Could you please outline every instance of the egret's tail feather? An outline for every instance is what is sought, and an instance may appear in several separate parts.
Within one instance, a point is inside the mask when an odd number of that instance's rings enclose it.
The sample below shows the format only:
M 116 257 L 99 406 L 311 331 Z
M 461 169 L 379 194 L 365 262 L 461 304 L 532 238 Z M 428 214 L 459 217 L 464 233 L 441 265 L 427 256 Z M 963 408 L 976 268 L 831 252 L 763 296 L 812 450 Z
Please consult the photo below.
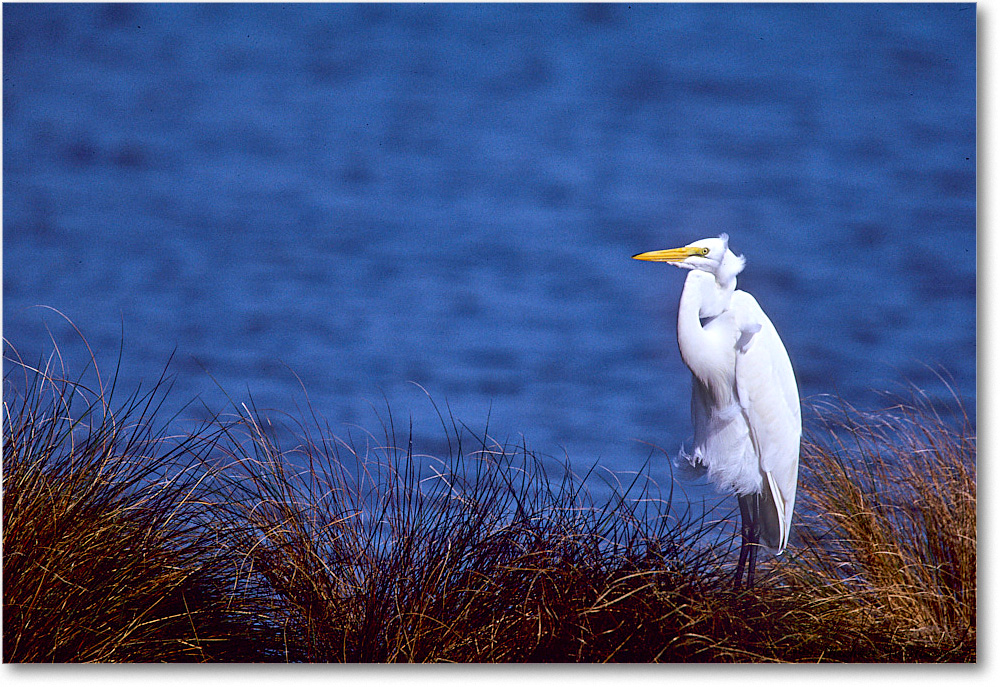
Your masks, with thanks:
M 761 543 L 769 548 L 776 549 L 777 554 L 782 553 L 787 543 L 787 532 L 785 526 L 785 511 L 784 500 L 771 473 L 767 471 L 761 494 L 758 525 L 760 534 Z

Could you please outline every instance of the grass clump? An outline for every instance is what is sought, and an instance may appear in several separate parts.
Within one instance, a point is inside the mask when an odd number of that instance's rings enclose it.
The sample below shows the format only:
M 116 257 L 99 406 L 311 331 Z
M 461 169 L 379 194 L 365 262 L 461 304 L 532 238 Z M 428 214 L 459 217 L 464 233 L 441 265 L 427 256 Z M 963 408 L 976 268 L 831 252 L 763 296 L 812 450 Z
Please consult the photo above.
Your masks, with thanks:
M 871 415 L 837 404 L 821 409 L 803 441 L 797 526 L 787 555 L 762 560 L 754 589 L 733 589 L 735 513 L 697 513 L 674 503 L 643 473 L 610 485 L 612 497 L 597 503 L 587 488 L 600 473 L 577 476 L 564 467 L 556 469 L 521 445 L 503 445 L 441 416 L 447 448 L 426 456 L 413 449 L 412 431 L 398 438 L 390 413 L 379 435 L 339 438 L 314 416 L 281 424 L 246 406 L 181 436 L 168 436 L 157 419 L 166 383 L 114 405 L 103 387 L 10 360 L 4 391 L 4 661 L 204 661 L 387 662 L 976 661 L 975 436 L 968 423 L 955 427 L 918 401 Z
M 976 437 L 965 414 L 957 420 L 943 418 L 928 399 L 916 394 L 910 402 L 897 404 L 879 413 L 861 412 L 842 403 L 821 409 L 820 418 L 804 441 L 802 463 L 806 470 L 801 485 L 806 526 L 800 529 L 804 546 L 789 572 L 796 585 L 835 602 L 844 609 L 883 629 L 901 659 L 930 655 L 936 660 L 975 661 L 977 578 L 976 529 Z
M 243 565 L 242 590 L 261 605 L 261 613 L 277 621 L 287 642 L 285 659 L 312 661 L 557 661 L 653 660 L 663 649 L 645 641 L 663 612 L 637 612 L 670 590 L 682 597 L 720 574 L 720 557 L 710 549 L 696 549 L 688 542 L 700 539 L 702 522 L 674 516 L 645 481 L 638 480 L 622 488 L 605 506 L 595 506 L 581 481 L 567 471 L 556 481 L 549 479 L 542 462 L 523 447 L 505 447 L 453 425 L 447 459 L 415 455 L 411 446 L 396 448 L 391 422 L 380 442 L 369 436 L 362 447 L 330 437 L 316 441 L 307 437 L 285 452 L 275 439 L 278 432 L 248 409 L 227 428 L 230 462 L 219 472 L 227 486 L 217 507 L 220 540 L 230 542 Z
M 205 438 L 194 437 L 175 441 L 155 429 L 154 417 L 164 394 L 163 380 L 149 393 L 136 392 L 115 408 L 99 377 L 93 389 L 81 380 L 67 380 L 63 371 L 28 367 L 17 361 L 5 376 L 3 418 L 3 634 L 4 662 L 108 662 L 197 661 L 240 658 L 243 648 L 227 597 L 221 592 L 226 571 L 199 522 L 202 518 L 200 470 L 191 458 L 205 448 Z

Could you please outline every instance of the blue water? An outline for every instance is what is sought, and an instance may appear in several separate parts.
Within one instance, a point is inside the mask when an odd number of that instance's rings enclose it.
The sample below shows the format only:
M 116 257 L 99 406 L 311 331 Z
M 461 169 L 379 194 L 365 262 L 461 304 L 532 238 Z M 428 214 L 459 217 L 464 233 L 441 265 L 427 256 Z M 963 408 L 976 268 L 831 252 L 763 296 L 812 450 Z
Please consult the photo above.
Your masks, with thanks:
M 305 395 L 336 433 L 358 425 L 380 434 L 373 406 L 431 444 L 443 435 L 425 392 L 472 428 L 585 468 L 634 469 L 650 455 L 649 442 L 673 452 L 690 432 L 688 374 L 676 350 L 674 317 L 684 273 L 669 266 L 632 261 L 630 255 L 728 232 L 748 263 L 739 285 L 756 296 L 784 338 L 805 400 L 832 392 L 863 408 L 882 405 L 878 393 L 911 382 L 945 398 L 935 371 L 945 370 L 972 414 L 976 403 L 976 13 L 974 5 L 295 5 L 3 5 L 3 337 L 28 360 L 49 354 L 54 339 L 71 368 L 86 359 L 86 349 L 64 321 L 38 304 L 59 309 L 83 331 L 104 368 L 113 368 L 123 342 L 119 387 L 153 383 L 173 351 L 176 404 L 198 396 L 204 404 L 183 411 L 197 417 L 252 397 L 258 407 L 296 413 Z

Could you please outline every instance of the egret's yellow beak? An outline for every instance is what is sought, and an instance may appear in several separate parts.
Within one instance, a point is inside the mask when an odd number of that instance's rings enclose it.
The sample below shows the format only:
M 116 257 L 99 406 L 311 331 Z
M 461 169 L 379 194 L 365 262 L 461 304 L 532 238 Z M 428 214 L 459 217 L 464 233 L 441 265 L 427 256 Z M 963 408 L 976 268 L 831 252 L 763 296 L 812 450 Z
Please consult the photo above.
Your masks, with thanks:
M 692 246 L 686 246 L 680 248 L 652 251 L 634 255 L 633 259 L 648 261 L 667 262 L 679 262 L 691 256 L 700 254 L 700 248 Z

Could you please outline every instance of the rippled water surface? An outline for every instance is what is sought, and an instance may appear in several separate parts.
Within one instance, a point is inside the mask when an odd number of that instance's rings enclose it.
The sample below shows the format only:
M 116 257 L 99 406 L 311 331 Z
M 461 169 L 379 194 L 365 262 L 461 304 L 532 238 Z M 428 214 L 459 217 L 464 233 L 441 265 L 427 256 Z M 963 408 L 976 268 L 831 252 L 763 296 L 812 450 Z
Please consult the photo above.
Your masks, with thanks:
M 975 9 L 973 5 L 224 6 L 220 5 L 3 5 L 3 336 L 32 361 L 52 350 L 52 337 L 72 365 L 87 353 L 60 317 L 35 305 L 55 307 L 81 328 L 105 368 L 113 368 L 123 340 L 119 385 L 153 383 L 173 351 L 176 403 L 198 396 L 213 411 L 252 396 L 259 407 L 295 412 L 300 378 L 316 410 L 338 431 L 355 423 L 376 432 L 373 405 L 433 443 L 442 432 L 423 390 L 473 428 L 554 456 L 568 455 L 573 465 L 633 469 L 649 456 L 648 441 L 673 451 L 689 432 L 689 377 L 676 348 L 674 316 L 684 274 L 670 266 L 631 261 L 630 255 L 727 232 L 748 261 L 739 285 L 754 294 L 775 323 L 792 358 L 803 398 L 834 392 L 863 407 L 880 405 L 876 392 L 910 382 L 944 395 L 934 371 L 944 368 L 974 413 L 976 364 Z

